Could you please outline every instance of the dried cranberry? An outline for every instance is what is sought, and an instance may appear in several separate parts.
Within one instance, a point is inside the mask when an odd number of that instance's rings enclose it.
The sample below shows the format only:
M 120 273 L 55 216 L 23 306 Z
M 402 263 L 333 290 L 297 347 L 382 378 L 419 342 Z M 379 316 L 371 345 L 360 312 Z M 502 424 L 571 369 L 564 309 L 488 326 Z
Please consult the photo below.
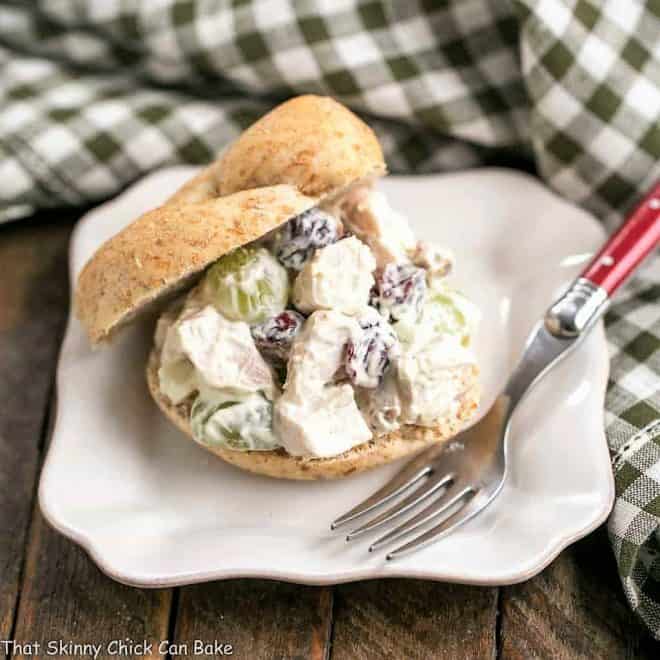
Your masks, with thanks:
M 281 363 L 287 361 L 293 340 L 300 330 L 305 320 L 301 314 L 292 310 L 286 310 L 256 326 L 251 326 L 251 332 L 257 348 L 263 356 L 272 361 Z
M 317 208 L 312 208 L 288 221 L 277 236 L 275 243 L 275 253 L 280 262 L 286 267 L 298 271 L 302 269 L 305 263 L 313 254 L 316 249 L 326 246 L 338 240 L 337 222 L 333 216 Z
M 408 264 L 397 264 L 391 263 L 386 266 L 377 278 L 375 287 L 372 293 L 371 304 L 378 308 L 382 314 L 393 321 L 409 318 L 417 319 L 421 311 L 426 290 L 426 274 L 424 269 Z
M 349 341 L 346 346 L 344 368 L 349 379 L 354 385 L 369 388 L 376 388 L 380 383 L 392 359 L 398 352 L 398 341 L 392 326 L 377 312 L 374 309 L 358 320 L 362 331 L 359 337 Z

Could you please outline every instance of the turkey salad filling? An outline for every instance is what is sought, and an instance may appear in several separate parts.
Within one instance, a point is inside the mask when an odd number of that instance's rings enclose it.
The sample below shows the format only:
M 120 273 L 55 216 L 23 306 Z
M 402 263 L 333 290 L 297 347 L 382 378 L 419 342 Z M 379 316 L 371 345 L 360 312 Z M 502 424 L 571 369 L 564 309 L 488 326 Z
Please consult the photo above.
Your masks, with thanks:
M 154 340 L 160 355 L 159 382 L 161 392 L 174 404 L 189 404 L 191 427 L 197 443 L 240 451 L 284 448 L 290 455 L 315 458 L 334 456 L 407 424 L 432 427 L 444 416 L 455 414 L 476 360 L 469 347 L 481 315 L 474 305 L 445 282 L 454 262 L 449 252 L 430 243 L 417 242 L 405 217 L 391 208 L 383 194 L 365 185 L 350 191 L 332 205 L 310 209 L 263 238 L 226 255 L 211 265 L 198 285 L 164 312 L 158 322 Z

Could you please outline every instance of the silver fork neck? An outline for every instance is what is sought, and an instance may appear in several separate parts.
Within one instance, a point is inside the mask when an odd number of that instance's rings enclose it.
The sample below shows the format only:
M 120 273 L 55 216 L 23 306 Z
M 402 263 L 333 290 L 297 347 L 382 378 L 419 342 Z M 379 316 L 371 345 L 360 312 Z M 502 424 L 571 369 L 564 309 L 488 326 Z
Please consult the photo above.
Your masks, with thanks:
M 609 301 L 608 293 L 601 287 L 584 278 L 580 277 L 572 284 L 559 300 L 554 303 L 546 313 L 544 321 L 546 329 L 555 337 L 564 338 L 577 337 L 598 320 L 607 308 Z

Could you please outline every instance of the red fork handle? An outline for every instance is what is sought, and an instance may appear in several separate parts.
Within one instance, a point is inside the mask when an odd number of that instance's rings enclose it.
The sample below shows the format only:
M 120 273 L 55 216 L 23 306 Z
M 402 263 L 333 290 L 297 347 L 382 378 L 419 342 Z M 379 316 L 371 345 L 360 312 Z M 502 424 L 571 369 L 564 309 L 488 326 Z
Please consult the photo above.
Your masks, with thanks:
M 608 241 L 580 276 L 601 287 L 611 296 L 645 258 L 660 242 L 660 182 L 657 182 L 651 190 Z

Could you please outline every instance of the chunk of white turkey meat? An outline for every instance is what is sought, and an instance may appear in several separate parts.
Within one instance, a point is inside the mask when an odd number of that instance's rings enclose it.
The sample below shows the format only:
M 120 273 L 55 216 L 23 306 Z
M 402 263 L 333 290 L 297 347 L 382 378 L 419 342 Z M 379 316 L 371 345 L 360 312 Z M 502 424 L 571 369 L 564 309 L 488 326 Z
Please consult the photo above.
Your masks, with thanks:
M 357 187 L 345 196 L 341 204 L 341 217 L 345 227 L 368 245 L 374 253 L 379 269 L 392 262 L 399 263 L 409 261 L 409 253 L 416 248 L 416 240 L 405 216 L 395 210 L 390 206 L 386 197 L 382 192 L 373 190 L 367 187 Z
M 348 341 L 359 336 L 362 330 L 356 319 L 336 311 L 317 311 L 312 314 L 295 340 L 289 357 L 287 381 L 284 393 L 274 404 L 274 429 L 284 447 L 291 455 L 321 457 L 334 456 L 370 439 L 372 434 L 356 404 L 352 386 L 334 384 L 335 377 L 343 366 L 345 346 Z
M 312 258 L 308 260 L 294 282 L 293 293 L 293 304 L 303 312 L 312 312 L 318 310 L 334 310 L 347 314 L 359 314 L 368 304 L 370 292 L 374 284 L 373 272 L 376 268 L 376 262 L 370 249 L 356 237 L 350 237 L 316 250 Z
M 270 400 L 275 396 L 276 388 L 272 371 L 256 348 L 247 323 L 227 320 L 211 306 L 207 306 L 184 313 L 167 331 L 161 355 L 161 366 L 159 372 L 161 390 L 174 403 L 178 403 L 201 385 L 240 392 L 263 392 Z
M 321 392 L 310 393 L 304 401 L 299 401 L 285 393 L 275 404 L 274 413 L 274 429 L 286 451 L 293 456 L 328 457 L 337 455 L 371 439 L 372 434 L 369 428 L 356 405 L 352 386 L 344 384 L 328 386 Z
M 474 354 L 461 345 L 459 338 L 451 336 L 437 338 L 418 348 L 404 350 L 402 354 L 396 361 L 398 381 L 398 389 L 401 399 L 401 419 L 403 423 L 424 426 L 432 426 L 442 417 L 448 414 L 454 414 L 459 404 L 459 398 L 465 389 L 464 382 L 468 371 L 472 370 L 475 360 Z
M 331 383 L 344 364 L 345 347 L 348 341 L 355 341 L 361 336 L 362 330 L 356 318 L 333 310 L 321 310 L 313 313 L 304 324 L 302 329 L 294 340 L 288 361 L 286 390 L 285 394 L 291 395 L 294 391 L 298 397 L 303 398 L 306 392 L 319 390 Z

